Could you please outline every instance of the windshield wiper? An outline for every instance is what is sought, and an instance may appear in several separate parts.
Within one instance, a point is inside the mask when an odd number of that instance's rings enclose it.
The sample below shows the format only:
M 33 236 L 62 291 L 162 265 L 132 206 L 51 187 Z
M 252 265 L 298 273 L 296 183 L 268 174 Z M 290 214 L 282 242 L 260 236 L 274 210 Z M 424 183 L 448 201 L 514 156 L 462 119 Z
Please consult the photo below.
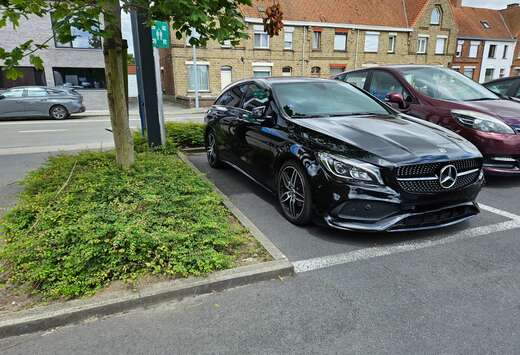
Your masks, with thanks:
M 350 116 L 357 116 L 374 115 L 388 115 L 388 113 L 384 114 L 386 113 L 367 112 L 356 112 L 352 113 L 341 113 L 329 114 L 328 117 Z
M 294 114 L 296 115 L 292 115 L 291 118 L 316 118 L 329 117 L 328 115 L 308 114 Z
M 499 100 L 499 98 L 495 98 L 483 97 L 485 98 L 480 98 L 472 99 L 464 100 L 467 101 L 482 101 L 495 100 Z

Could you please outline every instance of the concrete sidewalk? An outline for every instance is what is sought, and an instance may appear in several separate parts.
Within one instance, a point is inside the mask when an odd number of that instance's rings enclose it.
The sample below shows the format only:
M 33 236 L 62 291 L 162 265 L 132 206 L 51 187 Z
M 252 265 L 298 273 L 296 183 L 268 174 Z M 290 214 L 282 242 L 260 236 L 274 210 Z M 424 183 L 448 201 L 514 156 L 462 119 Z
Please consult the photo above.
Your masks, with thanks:
M 173 102 L 167 101 L 163 101 L 163 108 L 165 116 L 178 115 L 201 114 L 207 112 L 207 107 L 195 108 L 189 108 Z M 80 117 L 99 116 L 109 116 L 109 112 L 108 108 L 103 110 L 89 110 L 87 106 L 87 110 L 82 113 L 74 115 Z M 131 102 L 129 105 L 129 115 L 135 116 L 139 116 L 139 109 L 137 103 Z

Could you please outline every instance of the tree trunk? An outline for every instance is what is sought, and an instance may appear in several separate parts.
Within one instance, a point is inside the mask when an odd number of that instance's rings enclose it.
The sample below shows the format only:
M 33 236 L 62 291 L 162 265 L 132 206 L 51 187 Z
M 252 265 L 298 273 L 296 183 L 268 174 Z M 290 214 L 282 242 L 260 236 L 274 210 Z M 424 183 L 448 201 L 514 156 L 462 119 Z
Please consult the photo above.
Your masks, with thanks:
M 106 0 L 104 3 L 104 10 L 105 28 L 107 35 L 104 39 L 104 50 L 105 72 L 107 87 L 107 95 L 111 120 L 111 123 L 115 146 L 117 164 L 124 169 L 128 169 L 133 165 L 135 157 L 134 156 L 133 139 L 130 130 L 128 112 L 126 103 L 125 82 L 123 65 L 128 65 L 122 59 L 123 43 L 121 29 L 120 5 L 118 0 Z

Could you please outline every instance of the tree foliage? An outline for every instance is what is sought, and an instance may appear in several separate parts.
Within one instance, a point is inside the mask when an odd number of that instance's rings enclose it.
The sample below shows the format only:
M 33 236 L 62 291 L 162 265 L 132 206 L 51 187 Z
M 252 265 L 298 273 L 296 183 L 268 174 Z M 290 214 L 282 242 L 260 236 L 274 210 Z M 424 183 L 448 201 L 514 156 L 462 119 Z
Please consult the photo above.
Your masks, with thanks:
M 144 16 L 149 24 L 154 20 L 169 21 L 179 37 L 184 33 L 190 36 L 193 29 L 198 33 L 200 37 L 191 39 L 193 44 L 204 45 L 211 39 L 221 42 L 229 39 L 235 44 L 247 36 L 242 16 L 239 9 L 240 4 L 249 5 L 251 0 L 158 0 L 154 1 L 142 0 L 120 0 L 121 7 L 124 11 L 139 10 Z M 16 29 L 21 21 L 28 20 L 32 16 L 41 17 L 52 14 L 54 31 L 58 42 L 69 42 L 75 38 L 71 31 L 71 27 L 88 32 L 99 38 L 110 38 L 116 34 L 107 31 L 103 22 L 112 22 L 118 20 L 104 12 L 105 5 L 116 0 L 58 0 L 54 1 L 40 0 L 0 0 L 0 28 L 9 25 Z M 37 53 L 38 49 L 46 48 L 53 37 L 39 43 L 30 39 L 10 49 L 3 48 L 0 42 L 0 59 L 9 78 L 14 79 L 21 75 L 15 68 L 24 57 L 29 57 L 31 64 L 41 70 L 43 64 Z

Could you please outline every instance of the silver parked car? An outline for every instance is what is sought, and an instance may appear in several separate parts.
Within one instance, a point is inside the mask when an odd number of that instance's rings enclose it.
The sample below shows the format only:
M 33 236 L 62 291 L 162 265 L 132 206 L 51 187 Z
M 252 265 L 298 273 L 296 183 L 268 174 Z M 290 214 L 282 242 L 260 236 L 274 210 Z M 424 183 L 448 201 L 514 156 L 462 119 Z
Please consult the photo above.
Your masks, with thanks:
M 37 117 L 46 116 L 55 119 L 66 119 L 70 114 L 84 112 L 83 97 L 72 88 L 66 87 L 58 87 L 54 88 L 39 86 L 27 86 L 23 87 L 14 87 L 0 93 L 0 118 L 11 117 Z

